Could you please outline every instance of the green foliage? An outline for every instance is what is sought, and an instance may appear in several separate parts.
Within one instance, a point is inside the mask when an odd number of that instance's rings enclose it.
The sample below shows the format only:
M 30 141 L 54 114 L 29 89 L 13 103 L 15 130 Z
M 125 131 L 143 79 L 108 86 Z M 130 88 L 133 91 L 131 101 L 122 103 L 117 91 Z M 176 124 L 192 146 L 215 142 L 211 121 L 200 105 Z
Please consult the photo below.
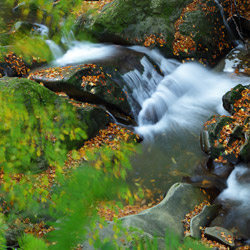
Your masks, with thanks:
M 79 166 L 68 175 L 58 175 L 57 185 L 51 194 L 51 199 L 45 201 L 46 205 L 43 209 L 45 209 L 53 222 L 52 225 L 57 229 L 47 235 L 48 246 L 42 241 L 30 236 L 24 235 L 19 241 L 21 249 L 29 250 L 34 249 L 65 249 L 63 250 L 71 249 L 86 239 L 87 235 L 94 239 L 93 244 L 100 249 L 112 249 L 111 246 L 116 249 L 114 243 L 107 241 L 101 242 L 98 236 L 98 232 L 97 227 L 105 227 L 105 221 L 98 216 L 97 209 L 99 202 L 104 201 L 113 201 L 121 196 L 125 199 L 130 199 L 128 189 L 124 179 L 116 172 L 123 167 L 124 169 L 129 168 L 128 162 L 128 158 L 132 152 L 133 145 L 123 145 L 123 151 L 113 151 L 107 148 L 102 150 L 97 154 L 95 159 L 92 158 L 90 161 Z M 36 209 L 38 203 L 34 200 L 29 200 L 29 208 L 31 213 L 39 215 L 39 209 Z M 20 192 L 20 184 L 17 184 L 15 196 Z M 107 156 L 113 160 L 113 164 L 110 166 Z M 118 222 L 116 230 L 120 231 L 120 227 Z M 24 195 L 23 197 L 27 203 L 27 199 Z M 51 243 L 56 242 L 56 244 Z
M 165 240 L 165 249 L 168 250 L 208 250 L 209 248 L 200 242 L 190 237 L 186 238 L 182 241 L 181 240 L 179 236 L 169 230 L 167 230 Z M 144 239 L 142 239 L 134 243 L 133 249 L 136 250 L 157 250 L 159 249 L 159 245 L 158 241 L 163 239 L 159 239 L 155 236 L 152 240 L 148 238 Z
M 32 100 L 27 98 L 43 88 L 35 83 L 23 81 L 23 86 L 20 80 L 15 79 L 10 83 L 20 89 L 14 93 L 15 87 L 9 88 L 6 85 L 4 92 L 0 92 L 0 133 L 1 137 L 0 146 L 0 163 L 5 172 L 23 171 L 44 169 L 48 164 L 53 165 L 63 165 L 66 158 L 67 149 L 65 143 L 67 139 L 73 140 L 77 137 L 84 139 L 85 135 L 80 128 L 76 128 L 75 124 L 81 125 L 73 111 L 75 109 L 65 101 L 58 99 L 56 95 L 45 92 L 40 95 L 34 95 L 34 98 L 41 98 Z M 27 99 L 22 99 L 23 94 Z M 54 105 L 53 100 L 58 102 Z M 23 92 L 19 90 L 23 87 Z M 17 84 L 18 80 L 21 84 Z
M 5 233 L 7 229 L 7 225 L 5 223 L 5 219 L 3 214 L 1 212 L 0 215 L 0 249 L 3 249 L 6 245 Z
M 39 239 L 35 237 L 32 235 L 28 234 L 24 234 L 18 241 L 20 248 L 20 249 L 27 250 L 47 250 L 48 248 L 45 242 L 41 239 Z
M 37 215 L 39 210 L 45 211 L 49 202 L 49 181 L 46 175 L 38 179 L 35 174 L 41 172 L 50 165 L 56 167 L 59 176 L 62 171 L 62 168 L 67 157 L 68 147 L 75 140 L 80 141 L 86 139 L 86 134 L 83 129 L 86 127 L 82 122 L 78 120 L 76 110 L 63 99 L 58 98 L 55 94 L 47 90 L 38 84 L 27 80 L 23 80 L 15 78 L 7 82 L 3 77 L 0 81 L 1 90 L 0 95 L 0 163 L 1 169 L 4 173 L 3 178 L 3 183 L 0 190 L 1 203 L 6 202 L 12 206 L 9 212 L 8 223 L 13 222 L 17 214 L 23 213 Z M 19 173 L 25 173 L 21 179 Z M 16 178 L 20 179 L 18 183 Z

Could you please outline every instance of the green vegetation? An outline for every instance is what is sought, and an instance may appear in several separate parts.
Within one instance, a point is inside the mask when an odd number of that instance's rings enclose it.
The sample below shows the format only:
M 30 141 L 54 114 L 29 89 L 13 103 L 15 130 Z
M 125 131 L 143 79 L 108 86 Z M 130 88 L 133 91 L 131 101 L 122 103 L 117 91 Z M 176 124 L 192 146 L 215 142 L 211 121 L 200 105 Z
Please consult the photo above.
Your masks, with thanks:
M 73 140 L 77 137 L 85 139 L 85 132 L 79 127 L 72 130 L 72 122 L 78 119 L 65 103 L 57 110 L 52 104 L 54 94 L 48 99 L 30 95 L 24 99 L 19 94 L 13 95 L 6 90 L 1 92 L 0 99 L 1 111 L 0 115 L 1 119 L 0 125 L 1 139 L 1 170 L 3 176 L 1 190 L 1 211 L 6 215 L 1 217 L 1 231 L 0 244 L 4 244 L 3 235 L 9 231 L 17 218 L 22 221 L 26 218 L 31 219 L 33 223 L 46 219 L 47 226 L 53 225 L 56 230 L 48 234 L 48 249 L 71 249 L 86 238 L 89 224 L 93 230 L 97 221 L 102 221 L 97 214 L 97 209 L 99 201 L 111 201 L 121 199 L 131 200 L 132 196 L 125 182 L 126 169 L 130 168 L 129 156 L 133 150 L 132 146 L 123 146 L 122 151 L 113 151 L 109 149 L 104 149 L 97 152 L 89 152 L 87 162 L 70 171 L 62 169 L 67 158 L 66 138 Z M 35 239 L 28 235 L 21 238 L 18 243 L 25 249 L 47 249 L 47 245 L 41 240 Z M 42 160 L 55 168 L 55 178 L 52 184 L 47 175 L 36 174 L 45 168 L 38 167 Z M 18 79 L 12 79 L 13 86 Z M 16 235 L 21 236 L 22 230 Z M 43 87 L 36 84 L 38 89 Z M 77 158 L 77 151 L 73 155 Z M 58 242 L 54 246 L 53 242 Z

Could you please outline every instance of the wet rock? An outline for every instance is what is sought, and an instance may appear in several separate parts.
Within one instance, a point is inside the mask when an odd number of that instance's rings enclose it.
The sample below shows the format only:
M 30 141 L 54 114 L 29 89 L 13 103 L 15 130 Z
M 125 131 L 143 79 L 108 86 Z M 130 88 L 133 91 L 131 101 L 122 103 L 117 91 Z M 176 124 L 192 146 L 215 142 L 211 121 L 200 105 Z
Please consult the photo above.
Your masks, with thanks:
M 112 110 L 113 109 L 121 112 L 124 114 L 130 114 L 130 107 L 120 85 L 115 81 L 113 79 L 111 75 L 103 70 L 103 68 L 94 64 L 90 64 L 88 65 L 83 65 L 60 67 L 50 68 L 46 68 L 42 70 L 35 71 L 30 74 L 29 78 L 37 82 L 42 82 L 44 86 L 55 92 L 64 92 L 70 97 L 76 100 L 105 106 L 107 108 Z
M 125 1 L 121 0 L 117 0 L 104 7 L 102 11 L 95 16 L 82 16 L 79 20 L 76 28 L 79 36 L 83 33 L 90 34 L 100 41 L 105 42 L 110 42 L 118 44 L 132 44 L 143 45 L 152 48 L 156 47 L 160 50 L 167 56 L 178 56 L 182 58 L 190 57 L 211 59 L 211 54 L 215 57 L 223 52 L 226 42 L 222 38 L 221 34 L 224 29 L 218 9 L 213 1 L 203 1 L 190 5 L 191 0 L 173 0 L 169 1 L 159 0 L 149 1 L 149 0 L 137 2 L 131 0 Z M 222 45 L 218 49 L 218 43 Z M 218 27 L 221 32 L 217 32 Z
M 224 144 L 223 143 L 224 140 L 221 140 L 221 131 L 228 128 L 232 125 L 235 120 L 234 118 L 223 116 L 212 116 L 205 124 L 201 133 L 201 148 L 205 153 L 209 154 L 212 159 L 219 159 L 217 158 L 222 157 L 227 161 L 235 164 L 240 161 L 239 160 L 235 155 L 233 152 L 228 153 Z M 232 136 L 231 139 L 230 143 L 233 144 L 233 142 L 239 139 L 241 139 L 245 135 L 241 134 L 240 134 L 238 138 L 235 133 L 235 136 Z M 234 128 L 238 130 L 238 127 Z
M 201 229 L 199 228 L 202 228 L 208 225 L 213 219 L 218 211 L 219 207 L 218 205 L 212 205 L 210 206 L 205 206 L 201 212 L 202 213 L 200 213 L 191 219 L 190 224 L 190 232 L 192 237 L 197 238 L 201 238 Z
M 219 71 L 223 71 L 227 73 L 231 73 L 242 74 L 250 75 L 250 54 L 249 47 L 250 45 L 247 41 L 245 46 L 242 45 L 237 47 L 233 49 L 227 54 L 225 58 L 220 61 L 220 63 L 215 68 Z
M 229 113 L 233 115 L 234 113 L 238 111 L 241 107 L 238 107 L 234 105 L 236 101 L 242 98 L 242 91 L 248 88 L 247 86 L 244 86 L 240 84 L 239 84 L 225 94 L 222 98 L 223 104 L 224 109 L 228 111 Z
M 228 21 L 230 26 L 231 26 L 234 31 L 235 29 L 236 37 L 239 39 L 243 37 L 245 39 L 250 37 L 250 20 L 243 16 L 238 15 L 234 15 L 230 17 Z M 240 31 L 240 35 L 239 33 Z
M 207 238 L 221 242 L 223 244 L 227 245 L 231 247 L 234 247 L 233 233 L 224 228 L 215 226 L 216 227 L 208 227 L 206 228 L 204 233 Z

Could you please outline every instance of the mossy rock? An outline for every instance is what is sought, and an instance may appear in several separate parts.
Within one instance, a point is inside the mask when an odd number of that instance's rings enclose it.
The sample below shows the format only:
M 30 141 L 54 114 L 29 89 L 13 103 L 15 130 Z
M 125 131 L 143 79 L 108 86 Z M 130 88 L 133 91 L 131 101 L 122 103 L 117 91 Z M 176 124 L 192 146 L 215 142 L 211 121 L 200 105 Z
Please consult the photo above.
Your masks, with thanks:
M 181 52 L 180 55 L 184 57 L 205 58 L 213 62 L 215 58 L 225 54 L 229 51 L 229 47 L 222 45 L 226 43 L 226 39 L 223 40 L 222 36 L 222 32 L 226 33 L 224 26 L 219 13 L 218 6 L 212 1 L 203 1 L 202 4 L 197 4 L 196 9 L 191 11 L 187 11 L 183 16 L 182 22 L 179 26 L 179 30 L 180 34 L 186 37 L 191 37 L 195 44 L 194 50 L 189 50 L 188 53 Z M 207 11 L 203 8 L 214 8 L 214 11 Z M 219 43 L 221 48 L 218 47 Z
M 223 105 L 224 109 L 228 111 L 229 113 L 233 115 L 238 109 L 240 109 L 239 107 L 235 107 L 234 105 L 236 101 L 240 99 L 242 97 L 241 92 L 246 89 L 249 89 L 249 86 L 244 86 L 240 84 L 239 84 L 225 94 L 222 99 L 223 101 Z
M 110 42 L 119 44 L 140 45 L 144 45 L 153 48 L 157 47 L 166 56 L 171 57 L 176 56 L 180 59 L 193 57 L 197 59 L 201 57 L 213 61 L 212 55 L 217 57 L 218 53 L 223 54 L 227 51 L 218 50 L 218 46 L 221 38 L 221 31 L 225 31 L 218 8 L 213 1 L 203 1 L 202 5 L 198 2 L 193 10 L 187 6 L 193 1 L 189 0 L 171 0 L 167 1 L 161 0 L 146 1 L 120 0 L 116 0 L 105 7 L 101 12 L 95 15 L 84 16 L 77 21 L 76 29 L 78 34 L 86 32 L 93 35 L 96 39 L 102 42 Z M 195 50 L 177 53 L 174 52 L 173 44 L 179 41 L 175 41 L 175 36 L 177 32 L 184 36 L 191 36 L 196 44 Z M 204 6 L 208 9 L 214 7 L 214 12 L 204 11 Z M 176 20 L 183 20 L 179 26 L 177 31 Z M 147 43 L 151 36 L 155 42 Z M 160 38 L 164 42 L 158 42 Z M 220 27 L 220 31 L 216 30 Z
M 87 17 L 85 21 L 77 20 L 80 25 L 76 25 L 76 29 L 79 34 L 82 32 L 88 32 L 94 35 L 99 41 L 116 43 L 121 44 L 134 44 L 143 45 L 146 38 L 152 35 L 163 38 L 166 42 L 162 46 L 155 44 L 150 47 L 157 47 L 167 55 L 172 55 L 172 42 L 174 39 L 175 30 L 174 25 L 175 21 L 180 17 L 183 8 L 192 1 L 190 0 L 180 0 L 178 1 L 174 0 L 166 1 L 162 0 L 144 1 L 137 1 L 129 0 L 125 1 L 121 0 L 115 0 L 101 11 L 101 13 L 94 17 L 92 16 Z
M 112 71 L 105 71 L 104 67 L 99 66 L 95 65 L 76 65 L 78 66 L 73 66 L 49 68 L 42 70 L 34 71 L 30 76 L 31 79 L 38 82 L 42 82 L 44 85 L 46 87 L 53 91 L 60 92 L 64 92 L 73 99 L 84 102 L 88 102 L 93 104 L 102 105 L 111 110 L 115 110 L 124 114 L 129 115 L 131 114 L 130 106 L 127 100 L 126 96 L 122 90 L 123 86 L 121 86 L 113 79 L 119 79 L 119 81 L 122 81 L 121 77 L 115 73 L 114 67 Z
M 102 109 L 94 108 L 76 108 L 65 99 L 57 95 L 46 88 L 30 80 L 21 78 L 10 78 L 4 77 L 0 79 L 0 114 L 0 128 L 1 142 L 0 146 L 1 164 L 18 168 L 20 171 L 33 170 L 37 171 L 46 168 L 49 162 L 55 161 L 60 154 L 65 155 L 68 150 L 76 148 L 83 144 L 86 139 L 92 137 L 98 133 L 99 129 L 104 128 L 108 121 L 107 115 Z
M 238 162 L 240 160 L 232 153 L 228 154 L 225 147 L 222 142 L 218 141 L 221 139 L 220 134 L 221 131 L 224 126 L 230 126 L 235 120 L 235 119 L 225 116 L 212 116 L 208 121 L 214 120 L 214 122 L 205 125 L 201 133 L 201 147 L 204 152 L 208 154 L 213 159 L 219 158 L 220 156 L 227 160 L 227 161 L 232 163 L 234 164 Z M 241 129 L 240 126 L 236 127 L 235 128 L 230 136 L 229 144 L 232 144 L 235 140 L 240 139 L 243 135 L 243 133 L 240 133 Z

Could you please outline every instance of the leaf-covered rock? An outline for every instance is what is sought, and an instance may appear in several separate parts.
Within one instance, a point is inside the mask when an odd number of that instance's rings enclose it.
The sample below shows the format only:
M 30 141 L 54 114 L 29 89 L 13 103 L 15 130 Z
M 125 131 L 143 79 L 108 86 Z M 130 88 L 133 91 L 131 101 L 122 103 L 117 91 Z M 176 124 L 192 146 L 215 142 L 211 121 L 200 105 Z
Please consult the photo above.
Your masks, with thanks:
M 38 82 L 42 82 L 46 87 L 53 91 L 60 92 L 64 92 L 72 98 L 80 101 L 92 103 L 106 106 L 108 109 L 115 110 L 119 111 L 125 114 L 130 114 L 130 107 L 121 86 L 117 83 L 109 73 L 104 71 L 103 68 L 94 64 L 88 64 L 84 65 L 70 66 L 63 67 L 49 68 L 32 72 L 29 78 Z
M 116 0 L 103 8 L 101 12 L 95 16 L 84 16 L 78 20 L 78 24 L 76 29 L 79 35 L 85 32 L 90 33 L 96 37 L 99 41 L 116 43 L 121 44 L 137 44 L 152 48 L 156 47 L 162 51 L 166 56 L 178 56 L 181 58 L 193 57 L 199 59 L 200 57 L 213 60 L 223 53 L 224 49 L 229 48 L 225 40 L 225 36 L 220 35 L 225 32 L 219 11 L 214 1 L 170 0 L 171 1 L 158 0 L 150 1 Z
M 224 163 L 228 161 L 235 164 L 241 160 L 245 162 L 250 162 L 250 144 L 249 140 L 250 132 L 250 110 L 249 106 L 250 102 L 250 91 L 249 86 L 243 86 L 239 84 L 230 91 L 226 93 L 223 97 L 223 105 L 226 110 L 232 114 L 231 116 L 215 116 L 209 119 L 205 124 L 202 131 L 201 136 L 201 144 L 202 150 L 210 155 L 213 160 Z

